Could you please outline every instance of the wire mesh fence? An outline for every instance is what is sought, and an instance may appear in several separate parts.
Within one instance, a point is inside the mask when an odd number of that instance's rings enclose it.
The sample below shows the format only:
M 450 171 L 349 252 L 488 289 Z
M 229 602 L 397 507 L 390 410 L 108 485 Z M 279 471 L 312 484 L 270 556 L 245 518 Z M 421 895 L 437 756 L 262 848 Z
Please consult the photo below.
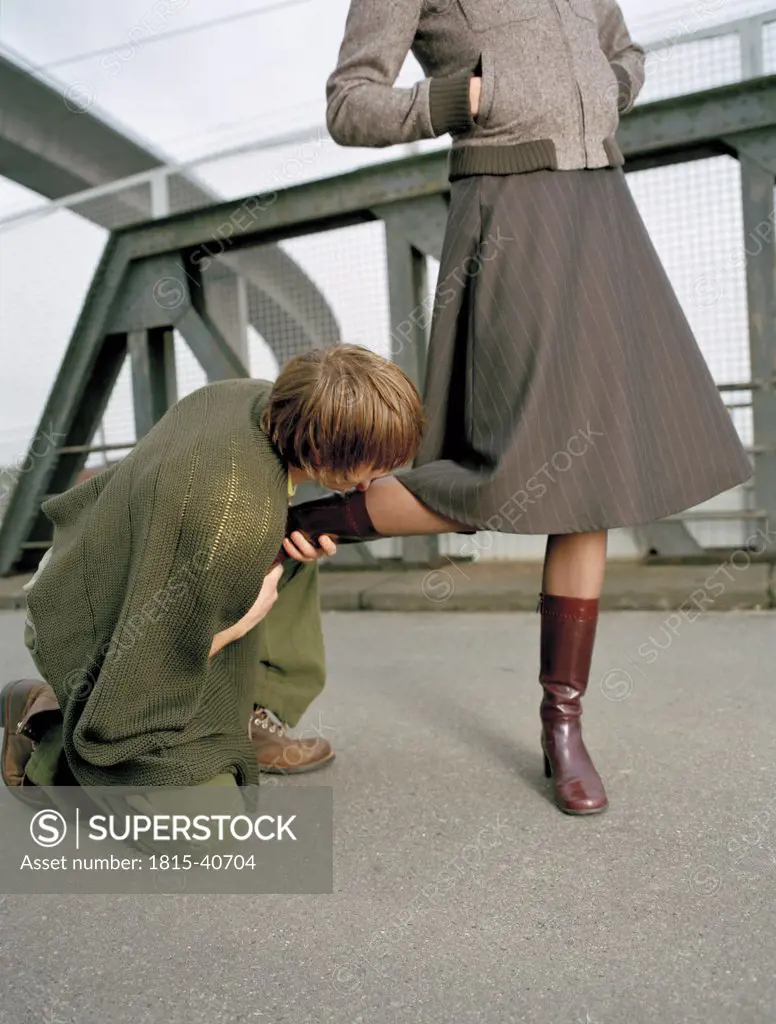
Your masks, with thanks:
M 127 455 L 137 440 L 133 412 L 131 367 L 127 358 L 117 378 L 116 385 L 109 401 L 100 427 L 90 443 L 96 446 L 111 446 L 120 445 L 124 447 L 104 452 L 91 453 L 85 465 L 90 469 L 105 467 Z
M 775 13 L 774 20 L 766 23 L 762 29 L 763 71 L 766 75 L 776 73 L 776 15 Z
M 740 81 L 742 77 L 742 59 L 740 37 L 737 33 L 685 42 L 672 42 L 649 51 L 646 63 L 646 83 L 637 101 L 641 104 Z

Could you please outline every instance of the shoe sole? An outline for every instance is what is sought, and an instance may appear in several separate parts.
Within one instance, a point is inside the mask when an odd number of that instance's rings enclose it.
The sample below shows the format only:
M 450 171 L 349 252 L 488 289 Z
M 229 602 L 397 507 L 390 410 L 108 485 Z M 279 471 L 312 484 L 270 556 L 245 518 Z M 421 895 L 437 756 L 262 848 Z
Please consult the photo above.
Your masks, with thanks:
M 261 774 L 285 775 L 302 774 L 316 771 L 332 763 L 335 758 L 335 753 L 333 752 L 326 758 L 311 764 L 283 768 L 273 765 L 263 765 L 259 762 L 259 770 Z
M 609 805 L 608 804 L 602 807 L 583 810 L 574 810 L 568 809 L 555 802 L 556 807 L 565 814 L 573 816 L 584 816 L 603 813 L 608 810 Z

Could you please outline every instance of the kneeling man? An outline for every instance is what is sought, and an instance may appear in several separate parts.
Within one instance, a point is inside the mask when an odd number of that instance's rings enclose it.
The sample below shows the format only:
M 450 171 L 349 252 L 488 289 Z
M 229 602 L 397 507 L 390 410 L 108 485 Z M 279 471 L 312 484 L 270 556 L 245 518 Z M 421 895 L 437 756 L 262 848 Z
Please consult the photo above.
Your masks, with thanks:
M 276 739 L 286 723 L 293 726 L 323 686 L 324 668 L 315 564 L 285 557 L 289 496 L 297 484 L 310 479 L 337 492 L 366 487 L 372 479 L 412 462 L 420 443 L 424 415 L 416 389 L 396 365 L 358 346 L 342 346 L 301 354 L 286 365 L 274 384 L 248 378 L 210 384 L 179 401 L 120 463 L 42 505 L 54 526 L 53 545 L 28 591 L 27 643 L 46 683 L 11 682 L 0 696 L 4 734 L 2 762 L 4 782 L 34 801 L 34 786 L 159 786 L 242 785 L 258 783 L 257 751 L 251 746 L 251 729 Z M 319 542 L 326 555 L 335 552 L 333 541 L 325 537 Z

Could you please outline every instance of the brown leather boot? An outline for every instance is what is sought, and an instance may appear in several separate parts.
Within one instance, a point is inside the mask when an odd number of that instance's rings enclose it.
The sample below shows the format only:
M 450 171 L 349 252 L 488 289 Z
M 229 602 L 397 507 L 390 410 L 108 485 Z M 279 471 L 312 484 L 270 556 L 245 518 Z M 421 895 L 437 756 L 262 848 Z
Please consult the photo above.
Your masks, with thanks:
M 382 534 L 375 530 L 366 508 L 366 493 L 358 490 L 343 494 L 336 494 L 291 506 L 288 511 L 286 537 L 296 530 L 302 532 L 309 541 L 317 547 L 318 538 L 322 535 L 328 535 L 338 544 L 353 544 L 382 538 Z M 290 558 L 282 548 L 275 562 L 282 562 Z
M 4 729 L 0 762 L 3 783 L 20 799 L 37 806 L 40 800 L 46 800 L 45 795 L 37 794 L 34 787 L 26 780 L 25 769 L 38 741 L 46 730 L 61 714 L 54 692 L 48 684 L 39 680 L 21 679 L 7 684 L 0 693 L 0 726 Z
M 582 698 L 586 692 L 598 618 L 599 600 L 573 598 L 542 594 L 540 601 L 541 620 L 540 681 L 545 693 L 541 705 L 542 735 L 545 775 L 553 781 L 555 800 L 561 810 L 569 814 L 590 814 L 602 811 L 609 805 L 602 781 L 585 746 L 581 733 Z
M 320 737 L 312 737 L 295 739 L 287 736 L 284 725 L 272 712 L 262 708 L 257 708 L 250 722 L 250 737 L 257 759 L 260 771 L 272 774 L 298 774 L 316 770 L 330 763 L 334 759 L 335 755 L 328 741 Z

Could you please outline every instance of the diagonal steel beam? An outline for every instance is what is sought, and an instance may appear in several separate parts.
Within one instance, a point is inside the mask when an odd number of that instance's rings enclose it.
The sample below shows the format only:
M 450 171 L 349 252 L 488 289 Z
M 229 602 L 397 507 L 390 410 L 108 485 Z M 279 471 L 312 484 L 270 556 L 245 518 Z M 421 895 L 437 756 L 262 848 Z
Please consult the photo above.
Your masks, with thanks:
M 39 521 L 41 503 L 45 495 L 62 489 L 63 477 L 70 479 L 86 459 L 86 455 L 61 457 L 57 450 L 65 438 L 70 445 L 88 441 L 86 431 L 95 429 L 99 420 L 91 424 L 91 414 L 84 419 L 84 410 L 96 408 L 90 401 L 89 384 L 98 377 L 100 401 L 107 403 L 127 348 L 104 333 L 127 269 L 126 243 L 113 235 L 108 241 L 62 363 L 57 379 L 44 408 L 30 451 L 31 456 L 29 470 L 20 477 L 12 495 L 0 529 L 0 576 L 8 572 L 33 524 Z M 35 447 L 38 438 L 55 436 L 57 441 Z

